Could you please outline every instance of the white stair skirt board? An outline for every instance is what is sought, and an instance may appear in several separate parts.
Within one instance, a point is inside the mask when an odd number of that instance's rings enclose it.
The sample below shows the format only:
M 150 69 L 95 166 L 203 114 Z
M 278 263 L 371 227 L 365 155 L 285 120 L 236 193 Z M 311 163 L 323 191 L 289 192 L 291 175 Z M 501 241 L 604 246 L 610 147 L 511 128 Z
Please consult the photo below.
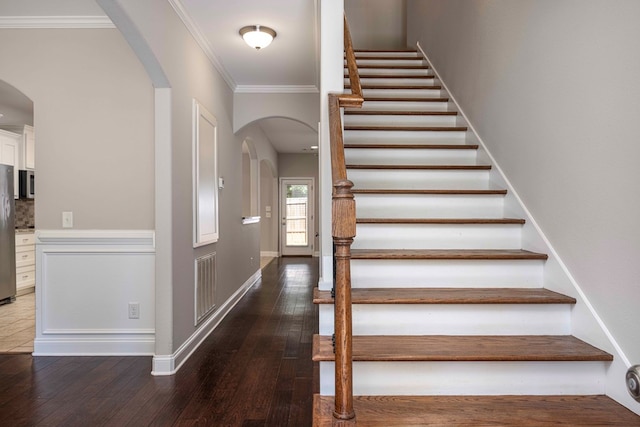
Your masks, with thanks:
M 155 307 L 154 285 L 155 251 L 153 230 L 37 230 L 36 235 L 36 330 L 33 354 L 37 356 L 52 355 L 152 355 L 155 349 Z M 127 307 L 131 302 L 139 305 L 139 319 L 129 319 Z
M 452 304 L 353 304 L 353 335 L 570 335 L 570 304 Z M 321 312 L 320 335 L 333 335 L 334 306 L 329 304 L 322 304 L 319 308 Z
M 345 148 L 345 158 L 347 164 L 390 165 L 472 165 L 476 164 L 477 150 L 469 149 L 393 149 L 359 148 Z
M 479 260 L 358 260 L 351 261 L 352 288 L 385 288 L 390 286 L 415 288 L 424 287 L 467 287 L 471 288 L 488 287 L 525 288 L 537 288 L 542 286 L 543 272 L 543 261 L 537 260 L 499 260 L 493 261 Z
M 230 297 L 202 322 L 194 333 L 171 355 L 154 355 L 153 362 L 152 375 L 159 376 L 173 375 L 177 372 L 193 353 L 220 323 L 250 289 L 261 277 L 261 270 L 259 269 Z
M 579 394 L 586 395 L 604 394 L 605 390 L 604 378 L 606 367 L 606 362 L 353 362 L 354 395 L 575 395 Z M 320 395 L 334 395 L 334 362 L 320 362 Z
M 504 195 L 439 195 L 385 194 L 356 194 L 356 216 L 362 218 L 422 218 L 426 217 L 433 218 L 498 218 L 503 216 Z
M 486 190 L 492 188 L 489 181 L 489 170 L 406 170 L 350 169 L 347 176 L 354 184 L 354 189 L 453 189 L 476 190 Z
M 521 224 L 468 224 L 464 225 L 450 224 L 357 224 L 356 235 L 352 248 L 357 249 L 521 249 Z
M 345 126 L 414 126 L 418 127 L 431 126 L 436 126 L 440 127 L 449 126 L 456 126 L 457 117 L 453 115 L 406 115 L 402 116 L 392 115 L 350 115 L 348 114 L 344 116 L 344 122 Z

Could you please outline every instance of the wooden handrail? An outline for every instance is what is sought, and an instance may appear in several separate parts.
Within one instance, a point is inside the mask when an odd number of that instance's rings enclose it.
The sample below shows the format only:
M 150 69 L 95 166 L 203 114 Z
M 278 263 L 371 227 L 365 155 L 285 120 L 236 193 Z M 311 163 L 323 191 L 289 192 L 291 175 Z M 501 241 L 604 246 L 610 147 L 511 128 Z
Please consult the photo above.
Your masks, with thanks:
M 352 94 L 362 98 L 362 90 L 353 46 L 346 15 L 344 15 L 344 46 L 348 69 L 351 89 Z
M 344 44 L 351 85 L 351 94 L 329 94 L 329 119 L 333 191 L 332 198 L 332 233 L 335 250 L 335 298 L 334 302 L 335 344 L 335 405 L 333 415 L 335 419 L 347 422 L 356 418 L 353 406 L 352 333 L 351 280 L 350 271 L 351 245 L 356 234 L 355 200 L 352 191 L 353 183 L 347 179 L 344 149 L 343 128 L 340 109 L 346 107 L 362 107 L 363 100 L 361 86 L 350 34 L 345 15 L 344 22 Z

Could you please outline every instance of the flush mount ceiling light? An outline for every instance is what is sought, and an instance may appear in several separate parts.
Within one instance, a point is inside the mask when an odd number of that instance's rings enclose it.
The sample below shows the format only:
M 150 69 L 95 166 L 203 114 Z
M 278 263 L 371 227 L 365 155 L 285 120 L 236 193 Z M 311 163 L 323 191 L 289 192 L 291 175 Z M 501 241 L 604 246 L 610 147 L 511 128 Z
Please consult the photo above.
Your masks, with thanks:
M 257 50 L 267 47 L 272 41 L 276 36 L 276 32 L 271 28 L 259 25 L 249 25 L 251 26 L 246 26 L 240 29 L 239 33 L 243 38 L 246 43 L 251 47 Z

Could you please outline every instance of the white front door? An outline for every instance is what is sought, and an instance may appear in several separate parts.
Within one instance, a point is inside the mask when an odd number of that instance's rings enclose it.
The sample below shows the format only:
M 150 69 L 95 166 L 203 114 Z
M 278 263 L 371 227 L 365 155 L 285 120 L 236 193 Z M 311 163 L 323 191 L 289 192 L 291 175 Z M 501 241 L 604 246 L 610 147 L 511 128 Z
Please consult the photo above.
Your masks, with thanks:
M 312 178 L 280 178 L 281 226 L 281 254 L 284 256 L 313 256 L 315 238 L 314 231 L 314 208 L 313 204 L 314 196 L 314 187 Z

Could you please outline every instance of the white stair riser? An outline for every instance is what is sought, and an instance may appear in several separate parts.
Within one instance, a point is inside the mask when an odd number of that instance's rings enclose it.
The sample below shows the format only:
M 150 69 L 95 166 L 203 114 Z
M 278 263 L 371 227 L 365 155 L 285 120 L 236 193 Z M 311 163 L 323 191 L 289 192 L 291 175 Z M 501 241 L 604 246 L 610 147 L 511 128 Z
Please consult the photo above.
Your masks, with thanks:
M 605 363 L 601 362 L 353 362 L 354 395 L 590 395 L 605 394 Z M 334 362 L 320 362 L 320 395 L 334 395 Z
M 432 70 L 428 68 L 408 68 L 404 69 L 390 68 L 362 68 L 358 71 L 360 75 L 382 75 L 423 76 L 433 76 L 434 74 Z M 344 75 L 348 74 L 348 70 L 345 66 L 344 71 Z
M 365 100 L 362 109 L 364 111 L 383 111 L 387 110 L 398 111 L 451 111 L 449 101 L 418 102 L 404 101 L 375 101 Z
M 416 52 L 411 51 L 407 52 L 398 51 L 388 52 L 380 51 L 378 52 L 354 52 L 356 58 L 361 57 L 384 57 L 407 58 L 417 58 L 422 57 Z
M 364 98 L 377 97 L 389 98 L 402 97 L 421 98 L 440 97 L 444 96 L 441 89 L 363 89 L 363 94 Z
M 443 305 L 407 304 L 353 304 L 353 335 L 566 335 L 570 334 L 570 306 L 558 304 L 506 305 L 482 304 Z M 333 321 L 334 305 L 322 304 L 319 308 L 322 313 L 321 318 L 327 320 L 320 324 L 320 335 L 330 335 L 334 333 Z
M 356 235 L 352 248 L 357 249 L 518 249 L 522 248 L 521 235 L 522 225 L 500 224 L 483 225 L 405 224 L 358 224 L 356 228 Z
M 383 78 L 370 77 L 360 78 L 361 85 L 388 85 L 401 86 L 424 85 L 436 85 L 438 84 L 434 76 L 428 76 L 431 78 L 393 78 L 389 77 Z M 349 86 L 350 82 L 350 78 L 344 78 L 344 84 Z M 368 72 L 364 75 L 371 75 Z
M 343 121 L 346 126 L 351 125 L 357 125 L 364 126 L 368 125 L 387 126 L 392 126 L 396 125 L 405 126 L 455 126 L 458 119 L 456 116 L 440 115 L 417 115 L 413 116 L 409 115 L 404 116 L 388 115 L 345 115 Z
M 476 164 L 477 154 L 477 150 L 467 149 L 381 149 L 359 148 L 345 148 L 345 156 L 347 164 L 396 165 L 472 165 Z
M 389 195 L 355 194 L 357 217 L 382 218 L 397 217 L 395 218 L 498 218 L 503 216 L 504 196 L 498 195 Z
M 464 170 L 379 170 L 375 169 L 363 170 L 348 169 L 347 174 L 348 178 L 354 183 L 354 188 L 361 189 L 484 189 L 489 189 L 489 170 L 474 171 Z
M 462 287 L 479 288 L 484 287 L 537 288 L 542 286 L 543 272 L 543 261 L 536 260 L 371 260 L 353 259 L 351 263 L 352 288 L 419 287 Z
M 348 144 L 351 140 L 388 141 L 393 141 L 411 143 L 416 143 L 421 141 L 430 144 L 463 144 L 467 141 L 465 140 L 466 132 L 462 131 L 400 131 L 396 130 L 390 131 L 358 130 L 346 130 L 344 133 L 344 139 Z
M 419 58 L 401 58 L 397 59 L 355 59 L 358 66 L 374 65 L 379 66 L 379 65 L 390 66 L 394 67 L 397 66 L 420 66 L 425 65 L 424 61 Z M 346 68 L 346 59 L 344 62 Z M 360 72 L 364 72 L 361 69 Z

